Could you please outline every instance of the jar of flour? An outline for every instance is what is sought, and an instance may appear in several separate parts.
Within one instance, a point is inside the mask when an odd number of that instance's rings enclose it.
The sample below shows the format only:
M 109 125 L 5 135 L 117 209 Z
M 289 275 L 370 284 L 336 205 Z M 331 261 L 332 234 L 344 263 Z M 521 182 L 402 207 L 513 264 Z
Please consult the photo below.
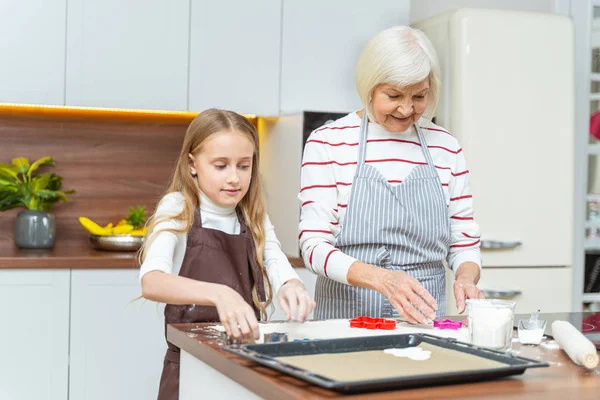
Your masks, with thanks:
M 493 299 L 467 299 L 468 326 L 471 343 L 475 345 L 501 351 L 507 351 L 511 349 L 514 318 L 514 311 L 516 303 L 512 301 Z

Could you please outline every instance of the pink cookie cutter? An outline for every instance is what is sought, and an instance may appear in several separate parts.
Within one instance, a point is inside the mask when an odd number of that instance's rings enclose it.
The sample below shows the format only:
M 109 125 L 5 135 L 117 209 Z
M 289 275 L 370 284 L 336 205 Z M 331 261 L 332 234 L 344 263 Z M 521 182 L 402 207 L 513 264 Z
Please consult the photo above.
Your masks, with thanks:
M 433 323 L 434 327 L 444 330 L 457 330 L 461 328 L 463 324 L 463 321 L 456 321 L 448 319 L 443 319 L 445 320 L 434 320 Z

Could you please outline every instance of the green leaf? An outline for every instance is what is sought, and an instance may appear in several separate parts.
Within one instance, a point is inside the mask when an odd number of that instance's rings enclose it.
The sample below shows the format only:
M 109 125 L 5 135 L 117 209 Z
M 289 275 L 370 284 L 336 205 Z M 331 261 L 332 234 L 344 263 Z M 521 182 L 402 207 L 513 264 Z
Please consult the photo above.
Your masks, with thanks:
M 39 191 L 47 188 L 49 183 L 52 176 L 52 174 L 42 174 L 33 178 L 31 182 L 33 186 L 32 191 L 33 189 L 33 193 L 35 193 Z
M 31 210 L 35 210 L 39 209 L 38 206 L 38 199 L 35 197 L 33 196 L 27 201 L 26 206 L 27 208 Z
M 31 177 L 31 174 L 41 166 L 46 165 L 54 165 L 54 160 L 53 158 L 48 156 L 49 157 L 44 157 L 37 160 L 33 163 L 32 163 L 27 172 L 28 177 Z
M 16 167 L 13 167 L 8 165 L 4 163 L 0 163 L 0 176 L 2 176 L 6 178 L 11 178 L 16 179 L 17 177 L 18 172 Z
M 5 188 L 9 188 L 9 187 L 17 189 L 15 187 L 15 182 L 11 180 L 3 179 L 0 178 L 0 190 L 5 190 Z
M 51 174 L 50 179 L 47 186 L 47 189 L 52 190 L 58 190 L 61 188 L 62 184 L 62 177 L 58 176 L 54 174 Z
M 25 207 L 33 210 L 52 211 L 55 203 L 71 201 L 66 194 L 76 193 L 74 190 L 64 191 L 59 190 L 62 185 L 62 177 L 52 173 L 45 173 L 32 176 L 37 169 L 44 165 L 54 165 L 54 159 L 51 157 L 42 157 L 30 165 L 28 159 L 24 157 L 20 157 L 12 159 L 12 165 L 0 163 L 0 211 L 6 210 L 18 207 Z
M 42 199 L 57 199 L 60 197 L 58 193 L 60 193 L 59 192 L 47 190 L 38 190 L 33 194 L 36 196 Z
M 18 173 L 22 173 L 24 174 L 29 170 L 30 164 L 29 166 L 29 161 L 28 159 L 23 157 L 19 157 L 12 160 L 12 165 L 17 168 Z
M 57 194 L 60 201 L 67 202 L 71 200 L 66 196 L 65 192 L 61 191 L 56 191 L 55 193 Z

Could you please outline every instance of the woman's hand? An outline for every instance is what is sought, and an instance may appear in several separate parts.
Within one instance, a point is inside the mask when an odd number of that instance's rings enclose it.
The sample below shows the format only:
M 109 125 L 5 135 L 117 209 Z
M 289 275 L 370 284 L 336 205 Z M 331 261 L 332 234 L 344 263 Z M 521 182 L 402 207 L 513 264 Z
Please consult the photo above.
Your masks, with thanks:
M 384 295 L 402 316 L 409 321 L 415 323 L 426 323 L 430 320 L 435 319 L 435 312 L 438 306 L 436 301 L 430 293 L 413 277 L 403 271 L 386 271 L 382 270 L 383 274 L 381 282 L 379 284 L 379 292 Z
M 313 299 L 311 299 L 303 283 L 297 279 L 290 279 L 278 290 L 277 297 L 279 304 L 286 316 L 288 320 L 296 320 L 302 322 L 304 322 L 308 316 L 313 310 L 316 304 Z
M 221 284 L 218 290 L 217 289 L 215 304 L 221 323 L 225 329 L 228 336 L 237 339 L 252 338 L 259 339 L 260 333 L 257 319 L 253 307 L 244 300 L 241 295 L 231 288 Z
M 463 313 L 466 307 L 466 299 L 484 299 L 485 297 L 481 291 L 477 287 L 475 283 L 467 278 L 457 278 L 454 284 L 454 294 L 456 301 L 456 305 L 458 313 L 461 314 Z
M 457 313 L 462 314 L 466 308 L 466 299 L 481 299 L 485 298 L 482 292 L 477 288 L 476 284 L 479 280 L 480 274 L 480 269 L 478 265 L 472 262 L 465 262 L 457 268 L 456 275 L 456 279 L 454 285 L 454 294 L 456 301 Z
M 405 272 L 400 270 L 394 271 L 387 270 L 367 264 L 357 260 L 351 266 L 348 272 L 347 279 L 349 284 L 356 286 L 372 289 L 377 291 L 386 297 L 394 308 L 407 320 L 414 323 L 425 323 L 435 318 L 435 312 L 438 306 L 436 301 L 428 291 L 414 278 Z

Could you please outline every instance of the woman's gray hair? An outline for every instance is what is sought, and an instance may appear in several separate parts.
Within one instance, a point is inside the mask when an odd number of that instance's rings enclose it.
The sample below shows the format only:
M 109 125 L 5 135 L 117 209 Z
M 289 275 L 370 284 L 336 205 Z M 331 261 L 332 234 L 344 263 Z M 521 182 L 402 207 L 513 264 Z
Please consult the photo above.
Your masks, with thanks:
M 356 69 L 356 85 L 358 93 L 370 117 L 373 118 L 371 99 L 373 90 L 380 84 L 388 84 L 399 87 L 406 87 L 422 81 L 429 77 L 430 81 L 430 87 L 427 100 L 428 104 L 424 116 L 431 119 L 435 112 L 440 95 L 441 73 L 437 54 L 430 41 L 422 31 L 406 26 L 397 26 L 380 32 L 367 43 L 359 58 Z

